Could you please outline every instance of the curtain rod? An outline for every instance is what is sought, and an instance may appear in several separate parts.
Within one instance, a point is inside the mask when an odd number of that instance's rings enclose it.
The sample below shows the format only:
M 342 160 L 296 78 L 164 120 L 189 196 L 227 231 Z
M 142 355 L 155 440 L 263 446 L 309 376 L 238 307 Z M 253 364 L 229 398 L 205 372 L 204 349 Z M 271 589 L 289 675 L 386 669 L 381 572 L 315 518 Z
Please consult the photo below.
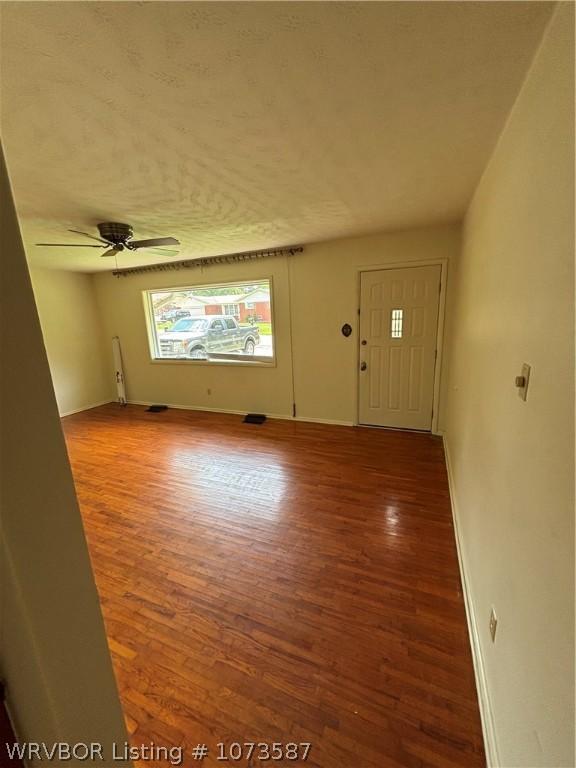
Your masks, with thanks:
M 174 262 L 167 262 L 115 270 L 111 273 L 117 277 L 125 277 L 131 275 L 149 272 L 177 270 L 208 266 L 219 264 L 227 264 L 286 255 L 291 256 L 304 250 L 304 246 L 287 246 L 289 247 L 274 248 L 236 253 L 224 255 L 185 260 Z

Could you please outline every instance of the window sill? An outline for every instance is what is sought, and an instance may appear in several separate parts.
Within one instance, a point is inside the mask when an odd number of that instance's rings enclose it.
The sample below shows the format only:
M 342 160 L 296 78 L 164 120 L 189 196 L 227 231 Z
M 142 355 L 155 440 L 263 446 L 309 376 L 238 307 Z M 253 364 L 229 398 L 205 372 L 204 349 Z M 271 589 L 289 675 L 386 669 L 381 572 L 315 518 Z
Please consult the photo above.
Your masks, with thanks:
M 261 360 L 248 360 L 244 359 L 240 360 L 220 359 L 200 360 L 181 358 L 155 358 L 148 361 L 152 364 L 180 365 L 221 366 L 246 367 L 272 368 L 276 367 L 276 360 L 267 361 Z

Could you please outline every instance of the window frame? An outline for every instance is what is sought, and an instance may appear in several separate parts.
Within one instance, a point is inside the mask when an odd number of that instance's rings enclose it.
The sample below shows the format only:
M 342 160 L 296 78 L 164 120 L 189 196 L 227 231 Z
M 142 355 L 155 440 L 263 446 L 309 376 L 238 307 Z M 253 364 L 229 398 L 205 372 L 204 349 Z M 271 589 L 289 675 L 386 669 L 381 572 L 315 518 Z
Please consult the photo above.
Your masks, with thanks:
M 176 365 L 182 364 L 203 365 L 221 365 L 263 367 L 276 367 L 277 363 L 276 342 L 276 321 L 274 305 L 274 288 L 272 275 L 263 277 L 240 280 L 206 283 L 189 284 L 154 288 L 147 288 L 142 291 L 143 304 L 148 344 L 149 363 L 155 365 L 159 364 Z M 220 354 L 214 353 L 207 359 L 175 358 L 168 358 L 160 357 L 159 345 L 152 301 L 152 294 L 191 291 L 208 288 L 231 287 L 262 284 L 268 282 L 270 294 L 270 309 L 272 336 L 272 356 L 245 355 L 241 354 L 226 353 Z M 210 319 L 210 315 L 192 315 L 194 317 Z M 239 323 L 237 315 L 224 315 L 236 319 Z

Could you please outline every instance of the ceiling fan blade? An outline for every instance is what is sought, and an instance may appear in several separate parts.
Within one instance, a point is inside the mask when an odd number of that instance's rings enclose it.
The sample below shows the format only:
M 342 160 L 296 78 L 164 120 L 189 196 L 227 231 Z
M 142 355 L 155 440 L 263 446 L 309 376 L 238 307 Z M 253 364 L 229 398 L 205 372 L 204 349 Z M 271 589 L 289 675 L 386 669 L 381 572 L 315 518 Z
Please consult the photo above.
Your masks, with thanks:
M 70 229 L 67 231 L 72 232 L 77 234 L 81 234 L 106 245 L 109 245 L 108 241 L 102 239 L 85 232 L 73 229 Z
M 128 241 L 127 245 L 131 249 L 136 249 L 150 247 L 154 247 L 166 245 L 180 245 L 180 242 L 176 239 L 172 237 L 162 237 L 136 241 Z
M 104 245 L 81 244 L 59 243 L 36 243 L 35 246 L 52 247 L 79 247 L 86 248 L 90 247 L 95 248 L 103 248 L 108 247 L 108 244 Z
M 105 253 L 101 254 L 101 257 L 106 257 L 116 255 L 116 254 L 121 252 L 123 248 L 118 248 L 114 247 L 106 251 Z
M 179 251 L 171 249 L 161 248 L 149 248 L 150 251 L 155 253 L 156 254 L 160 254 L 169 256 L 174 255 L 178 255 Z

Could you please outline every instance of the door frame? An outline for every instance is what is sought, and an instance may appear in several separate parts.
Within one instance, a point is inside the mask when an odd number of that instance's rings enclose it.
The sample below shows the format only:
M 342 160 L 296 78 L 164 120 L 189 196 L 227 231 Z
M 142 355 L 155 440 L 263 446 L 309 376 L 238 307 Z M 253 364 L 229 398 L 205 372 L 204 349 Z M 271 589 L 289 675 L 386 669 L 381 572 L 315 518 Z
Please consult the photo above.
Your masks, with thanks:
M 406 260 L 399 262 L 388 262 L 384 264 L 378 264 L 358 266 L 356 270 L 356 289 L 358 332 L 357 331 L 355 366 L 356 364 L 355 391 L 356 404 L 354 425 L 370 428 L 387 429 L 399 429 L 395 427 L 384 427 L 360 424 L 359 414 L 360 402 L 359 398 L 360 392 L 360 323 L 361 301 L 361 277 L 364 272 L 378 271 L 427 266 L 441 266 L 440 283 L 440 289 L 436 343 L 437 355 L 435 363 L 433 393 L 433 410 L 430 434 L 438 435 L 442 433 L 438 431 L 438 424 L 443 358 L 443 345 L 445 333 L 445 314 L 447 294 L 447 283 L 449 259 L 443 256 L 442 258 Z

